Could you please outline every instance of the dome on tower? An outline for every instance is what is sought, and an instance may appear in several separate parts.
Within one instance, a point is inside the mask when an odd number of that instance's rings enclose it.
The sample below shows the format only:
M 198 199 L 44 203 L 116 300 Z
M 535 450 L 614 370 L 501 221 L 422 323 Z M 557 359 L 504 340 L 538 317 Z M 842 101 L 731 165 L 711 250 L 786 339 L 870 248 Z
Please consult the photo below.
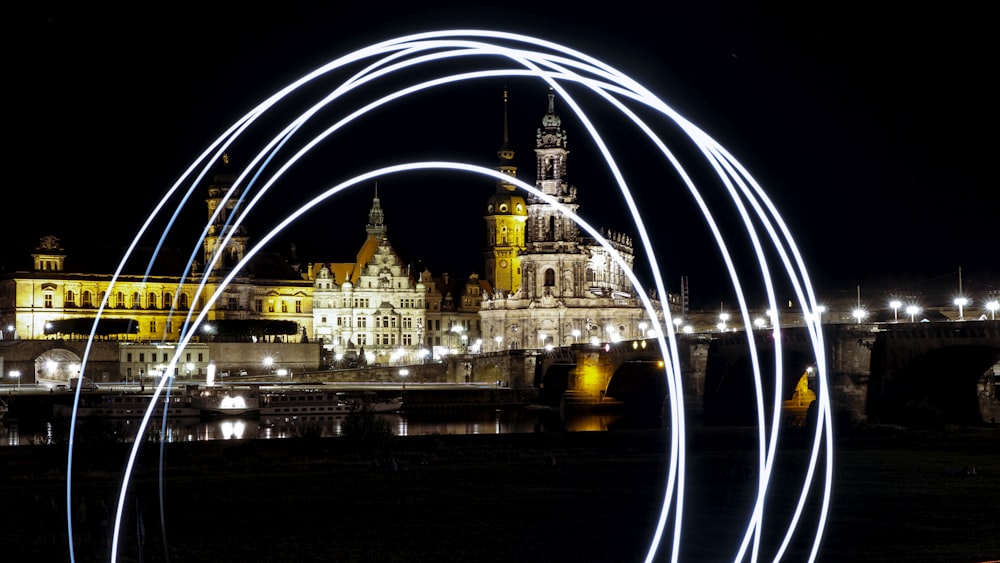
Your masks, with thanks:
M 487 215 L 504 215 L 527 216 L 527 206 L 524 198 L 515 192 L 502 189 L 493 194 L 487 201 Z

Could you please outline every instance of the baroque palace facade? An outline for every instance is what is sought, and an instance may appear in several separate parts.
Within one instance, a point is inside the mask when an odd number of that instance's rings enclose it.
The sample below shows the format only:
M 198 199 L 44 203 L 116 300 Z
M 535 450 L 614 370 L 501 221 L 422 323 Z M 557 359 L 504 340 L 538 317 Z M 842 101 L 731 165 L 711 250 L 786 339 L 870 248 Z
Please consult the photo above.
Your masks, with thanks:
M 261 337 L 266 342 L 311 342 L 323 346 L 326 363 L 407 363 L 454 353 L 538 347 L 648 336 L 657 322 L 649 320 L 623 269 L 595 239 L 582 235 L 576 223 L 539 197 L 519 194 L 514 185 L 498 180 L 495 193 L 486 203 L 485 276 L 454 277 L 412 271 L 393 249 L 377 191 L 368 214 L 365 242 L 352 261 L 297 264 L 296 259 L 265 253 L 255 255 L 224 288 L 221 281 L 243 260 L 251 239 L 245 226 L 230 224 L 240 198 L 226 197 L 236 177 L 225 156 L 207 191 L 207 211 L 212 222 L 203 243 L 202 262 L 187 270 L 181 253 L 159 252 L 153 261 L 144 260 L 140 248 L 129 262 L 140 265 L 139 273 L 121 273 L 112 285 L 116 263 L 95 267 L 82 260 L 69 260 L 58 238 L 42 236 L 29 263 L 0 273 L 0 339 L 84 338 L 89 332 L 64 333 L 67 320 L 92 324 L 100 305 L 106 301 L 102 319 L 125 328 L 104 338 L 134 345 L 146 344 L 154 360 L 165 362 L 170 356 L 154 347 L 179 342 L 188 311 L 201 309 L 207 297 L 220 292 L 191 346 L 223 337 L 211 333 L 215 321 L 284 321 L 298 327 L 291 333 Z M 576 187 L 567 183 L 567 139 L 551 93 L 536 139 L 536 187 L 574 212 L 577 208 Z M 631 270 L 634 258 L 631 238 L 623 234 L 601 231 Z M 515 178 L 514 152 L 507 146 L 506 91 L 504 95 L 504 136 L 497 169 Z M 123 353 L 123 371 L 150 371 L 149 356 Z M 198 348 L 197 361 L 188 369 L 202 375 L 210 359 Z M 207 284 L 201 294 L 195 293 L 203 277 Z M 104 257 L 121 257 L 107 251 Z

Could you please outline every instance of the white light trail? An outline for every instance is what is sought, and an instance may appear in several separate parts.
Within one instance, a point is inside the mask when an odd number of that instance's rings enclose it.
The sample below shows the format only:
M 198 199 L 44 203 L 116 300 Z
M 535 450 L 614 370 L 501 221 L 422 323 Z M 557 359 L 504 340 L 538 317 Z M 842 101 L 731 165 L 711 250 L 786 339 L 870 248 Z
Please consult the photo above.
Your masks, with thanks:
M 695 181 L 664 139 L 656 134 L 652 123 L 641 118 L 626 102 L 636 103 L 682 130 L 716 175 L 719 183 L 709 187 L 727 192 L 740 217 L 759 269 L 755 276 L 765 285 L 769 309 L 778 312 L 773 284 L 778 277 L 770 269 L 766 249 L 774 249 L 803 310 L 816 360 L 818 414 L 808 468 L 797 506 L 787 524 L 782 545 L 770 557 L 782 559 L 795 534 L 806 534 L 798 528 L 820 459 L 820 452 L 825 452 L 825 478 L 817 527 L 812 533 L 810 560 L 817 558 L 828 510 L 832 478 L 832 429 L 823 336 L 815 314 L 817 304 L 802 257 L 778 211 L 748 171 L 720 145 L 636 81 L 603 62 L 572 49 L 529 36 L 482 30 L 442 30 L 406 36 L 370 45 L 320 67 L 281 89 L 238 120 L 203 151 L 157 204 L 124 255 L 98 311 L 91 340 L 120 273 L 157 216 L 179 195 L 180 202 L 156 245 L 159 249 L 181 210 L 221 156 L 290 97 L 329 79 L 335 83 L 328 93 L 299 114 L 260 148 L 240 174 L 202 230 L 202 240 L 231 198 L 237 198 L 239 212 L 227 218 L 227 233 L 218 248 L 223 248 L 269 190 L 304 157 L 354 121 L 366 119 L 373 110 L 404 100 L 412 94 L 463 81 L 501 77 L 538 78 L 559 94 L 561 101 L 578 117 L 600 153 L 632 213 L 642 246 L 648 256 L 657 295 L 668 295 L 650 236 L 613 152 L 583 108 L 564 85 L 573 84 L 597 95 L 621 113 L 623 122 L 640 130 L 681 178 L 712 233 L 738 299 L 754 373 L 759 448 L 757 495 L 734 560 L 743 561 L 749 549 L 753 562 L 762 557 L 760 541 L 765 526 L 764 511 L 776 457 L 783 390 L 779 315 L 775 312 L 771 319 L 775 348 L 774 399 L 769 411 L 764 404 L 763 378 L 741 274 L 713 214 Z M 344 190 L 383 176 L 433 170 L 498 178 L 512 183 L 560 210 L 603 246 L 628 276 L 650 318 L 663 317 L 669 330 L 656 332 L 658 343 L 668 357 L 664 369 L 670 404 L 670 452 L 665 491 L 660 514 L 645 557 L 651 562 L 660 552 L 671 517 L 674 524 L 669 548 L 671 562 L 681 559 L 685 494 L 686 432 L 680 365 L 675 328 L 666 300 L 658 311 L 637 277 L 600 233 L 557 201 L 525 183 L 490 168 L 457 162 L 429 161 L 385 166 L 358 174 L 318 194 L 286 217 L 245 254 L 243 260 L 202 300 L 219 253 L 203 269 L 191 304 L 203 304 L 186 312 L 184 328 L 169 369 L 173 374 L 178 358 L 234 277 L 265 245 L 305 213 Z M 467 72 L 437 69 L 441 74 L 407 85 L 392 84 L 389 91 L 356 108 L 347 107 L 346 95 L 367 87 L 376 88 L 404 71 L 458 58 L 480 58 L 496 67 Z M 111 559 L 117 559 L 122 511 L 141 440 L 136 439 L 130 451 L 117 503 Z M 291 143 L 306 124 L 320 118 L 322 109 L 345 106 L 345 115 L 296 149 Z M 75 397 L 67 470 L 67 528 L 72 538 L 71 493 L 74 427 L 79 388 Z M 162 378 L 140 426 L 140 437 L 168 378 Z M 201 246 L 196 243 L 190 256 L 193 263 Z M 337 82 L 335 72 L 345 72 L 349 76 Z M 782 517 L 769 513 L 768 525 Z M 84 354 L 84 367 L 90 350 L 89 342 Z M 349 70 L 355 64 L 365 64 L 360 70 Z M 181 279 L 188 279 L 191 262 Z

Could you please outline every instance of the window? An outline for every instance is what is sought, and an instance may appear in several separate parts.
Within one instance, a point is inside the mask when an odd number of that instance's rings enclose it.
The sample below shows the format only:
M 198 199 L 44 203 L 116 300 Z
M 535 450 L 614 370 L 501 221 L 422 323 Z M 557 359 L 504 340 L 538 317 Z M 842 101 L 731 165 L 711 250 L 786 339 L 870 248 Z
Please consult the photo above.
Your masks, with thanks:
M 132 292 L 132 308 L 137 309 L 141 308 L 141 298 L 139 292 Z
M 141 364 L 142 363 L 145 361 L 144 356 L 145 356 L 144 353 L 139 353 L 138 356 L 138 360 Z
M 149 323 L 149 331 L 151 334 L 155 334 L 157 330 L 157 326 L 156 320 L 150 320 Z
M 544 278 L 544 287 L 554 287 L 555 283 L 555 274 L 554 270 L 550 268 L 545 271 Z
M 367 318 L 365 317 L 358 317 L 357 320 L 357 328 L 367 328 Z
M 72 290 L 68 290 L 66 294 L 66 306 L 75 306 L 75 294 Z
M 298 313 L 302 313 L 302 304 L 301 300 L 296 300 L 295 305 L 295 312 Z
M 150 309 L 157 309 L 157 297 L 156 293 L 150 292 L 147 299 L 147 307 Z
M 167 309 L 171 308 L 173 304 L 172 294 L 170 293 L 165 293 L 163 299 L 163 306 L 166 310 Z
M 116 307 L 121 309 L 126 308 L 124 293 L 119 291 L 116 295 Z
M 179 302 L 179 308 L 182 310 L 187 310 L 189 307 L 189 302 L 187 294 L 182 293 L 178 296 Z
M 53 297 L 51 293 L 47 291 L 44 295 L 44 308 L 53 308 Z
M 259 299 L 255 299 L 255 308 L 256 312 L 263 312 L 263 300 Z
M 288 311 L 288 309 L 287 302 L 283 300 L 281 302 L 281 312 L 283 313 L 287 313 Z
M 366 335 L 364 334 L 361 334 L 357 335 L 358 345 L 363 346 L 367 344 Z
M 128 352 L 126 355 L 126 361 L 127 363 L 131 363 L 133 361 L 131 352 Z
M 238 306 L 238 298 L 234 296 L 230 296 L 228 299 L 228 310 L 233 311 L 237 311 L 239 307 Z
M 88 308 L 93 308 L 93 294 L 89 291 L 84 291 L 82 295 L 82 306 Z
M 275 308 L 274 301 L 272 300 L 268 300 L 268 303 L 267 308 L 269 313 L 271 313 L 275 312 Z

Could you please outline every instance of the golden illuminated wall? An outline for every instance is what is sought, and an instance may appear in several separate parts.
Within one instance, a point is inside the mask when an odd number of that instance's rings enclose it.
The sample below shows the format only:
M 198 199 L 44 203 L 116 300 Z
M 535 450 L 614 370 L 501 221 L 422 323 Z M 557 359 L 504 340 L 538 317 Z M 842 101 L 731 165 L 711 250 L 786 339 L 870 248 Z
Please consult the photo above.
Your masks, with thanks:
M 509 294 L 517 291 L 521 284 L 521 262 L 520 255 L 524 248 L 524 234 L 526 217 L 522 215 L 491 215 L 486 217 L 488 230 L 491 236 L 489 247 L 486 258 L 486 278 L 493 285 L 493 289 Z
M 60 273 L 51 277 L 28 274 L 0 282 L 0 321 L 4 326 L 4 338 L 33 339 L 57 338 L 59 335 L 46 335 L 45 326 L 52 321 L 79 318 L 95 318 L 105 294 L 110 293 L 101 318 L 137 320 L 138 333 L 120 338 L 130 340 L 177 342 L 189 309 L 198 308 L 194 300 L 194 284 L 187 283 L 184 290 L 177 292 L 180 278 L 160 277 L 146 279 L 123 277 L 111 286 L 110 277 Z M 296 322 L 312 336 L 312 290 L 310 282 L 264 285 L 232 284 L 215 304 L 206 320 L 227 318 L 289 320 Z M 211 295 L 215 286 L 206 286 L 204 295 Z M 7 325 L 14 325 L 14 331 L 7 330 Z M 298 336 L 289 339 L 297 342 Z
M 596 352 L 582 352 L 578 354 L 576 367 L 572 374 L 575 379 L 575 385 L 569 385 L 575 390 L 577 395 L 582 395 L 591 400 L 598 401 L 602 399 L 614 372 L 614 367 L 609 354 L 602 353 Z

